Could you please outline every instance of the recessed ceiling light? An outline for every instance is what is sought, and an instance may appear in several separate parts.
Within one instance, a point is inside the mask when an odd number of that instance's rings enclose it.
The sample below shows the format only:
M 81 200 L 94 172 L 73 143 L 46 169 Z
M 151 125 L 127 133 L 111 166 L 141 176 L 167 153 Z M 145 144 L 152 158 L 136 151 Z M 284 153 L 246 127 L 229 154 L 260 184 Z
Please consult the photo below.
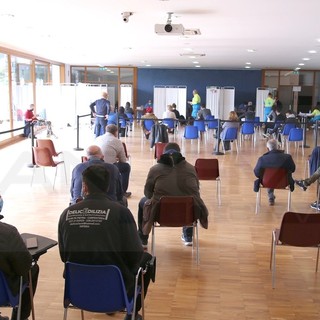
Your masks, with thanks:
M 315 50 L 309 50 L 308 53 L 313 54 L 317 53 L 317 51 Z
M 196 68 L 200 68 L 202 66 L 198 65 L 195 65 Z
M 307 61 L 311 60 L 309 59 L 311 58 L 302 58 L 302 60 Z
M 247 49 L 247 52 L 252 53 L 256 52 L 256 50 L 254 49 Z
M 248 66 L 245 66 L 246 69 L 250 69 L 252 67 Z
M 192 52 L 194 50 L 191 48 L 183 48 L 184 51 Z
M 297 64 L 300 66 L 304 66 L 306 64 L 302 63 Z
M 196 61 L 193 61 L 194 64 L 198 64 L 200 62 Z
M 246 62 L 246 65 L 251 65 L 251 62 Z
M 149 64 L 147 64 L 146 67 L 151 67 L 151 65 Z
M 295 70 L 300 70 L 301 68 L 300 67 L 296 67 Z

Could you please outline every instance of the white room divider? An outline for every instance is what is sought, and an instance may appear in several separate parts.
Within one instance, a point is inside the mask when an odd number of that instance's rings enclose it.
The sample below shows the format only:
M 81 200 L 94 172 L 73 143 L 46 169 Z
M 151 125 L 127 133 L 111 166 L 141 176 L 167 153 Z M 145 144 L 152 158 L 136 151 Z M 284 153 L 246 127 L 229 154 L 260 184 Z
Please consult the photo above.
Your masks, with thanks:
M 235 92 L 235 87 L 226 87 L 210 86 L 206 87 L 206 105 L 211 111 L 215 118 L 222 119 L 227 119 L 230 111 L 234 110 Z
M 260 121 L 264 121 L 264 101 L 267 97 L 269 93 L 269 92 L 273 94 L 273 96 L 276 91 L 276 89 L 274 88 L 264 88 L 258 87 L 256 91 L 256 116 L 258 116 L 260 117 Z
M 161 120 L 163 113 L 166 109 L 167 105 L 174 103 L 177 105 L 177 109 L 181 115 L 186 116 L 187 92 L 187 86 L 154 86 L 154 98 L 153 102 L 154 112 L 156 116 Z

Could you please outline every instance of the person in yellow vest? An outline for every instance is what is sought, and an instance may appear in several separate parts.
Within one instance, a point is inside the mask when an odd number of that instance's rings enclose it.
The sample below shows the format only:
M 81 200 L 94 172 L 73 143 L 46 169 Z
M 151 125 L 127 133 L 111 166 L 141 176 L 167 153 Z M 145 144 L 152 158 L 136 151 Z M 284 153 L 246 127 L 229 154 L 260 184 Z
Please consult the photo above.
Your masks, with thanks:
M 197 91 L 198 90 L 193 90 L 193 96 L 192 101 L 188 101 L 188 102 L 192 107 L 192 112 L 191 114 L 192 118 L 196 119 L 197 117 L 198 112 L 200 109 L 201 100 L 200 96 Z
M 264 101 L 264 120 L 266 123 L 268 119 L 268 115 L 271 113 L 272 109 L 273 104 L 274 106 L 275 101 L 272 94 L 270 92 L 267 97 Z

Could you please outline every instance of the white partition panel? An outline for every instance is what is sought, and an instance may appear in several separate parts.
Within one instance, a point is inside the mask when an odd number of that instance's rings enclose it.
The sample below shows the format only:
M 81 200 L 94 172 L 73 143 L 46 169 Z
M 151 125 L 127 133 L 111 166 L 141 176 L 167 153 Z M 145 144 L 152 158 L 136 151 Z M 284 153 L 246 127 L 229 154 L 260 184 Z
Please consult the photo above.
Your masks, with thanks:
M 211 110 L 212 115 L 216 116 L 214 117 L 216 118 L 220 118 L 221 110 L 220 105 L 221 101 L 221 89 L 220 87 L 212 86 L 208 86 L 206 89 L 206 107 Z
M 154 86 L 154 97 L 153 104 L 154 112 L 157 117 L 161 119 L 164 111 L 166 110 L 167 105 L 174 103 L 177 105 L 177 109 L 181 115 L 186 115 L 187 92 L 186 86 Z
M 227 120 L 229 117 L 229 112 L 235 110 L 235 88 L 233 87 L 224 87 L 222 88 L 223 100 L 223 110 L 222 119 Z
M 258 116 L 260 117 L 260 121 L 264 121 L 264 101 L 267 97 L 269 93 L 272 93 L 274 95 L 277 89 L 275 88 L 257 88 L 256 93 L 256 116 Z

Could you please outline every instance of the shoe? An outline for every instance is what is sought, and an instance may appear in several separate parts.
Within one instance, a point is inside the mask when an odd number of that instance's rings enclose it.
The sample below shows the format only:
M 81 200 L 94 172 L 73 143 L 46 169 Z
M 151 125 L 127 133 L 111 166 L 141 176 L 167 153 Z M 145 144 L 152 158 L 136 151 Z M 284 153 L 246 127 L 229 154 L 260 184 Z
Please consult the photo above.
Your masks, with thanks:
M 142 246 L 144 250 L 148 249 L 148 239 L 141 239 Z
M 315 202 L 311 203 L 310 206 L 312 209 L 320 210 L 320 202 L 319 205 L 316 204 L 318 204 L 316 200 Z
M 270 138 L 270 134 L 266 133 L 267 134 L 263 133 L 263 135 L 262 133 L 263 137 L 268 138 Z
M 136 314 L 135 317 L 136 320 L 142 320 L 142 316 L 140 314 Z M 124 319 L 125 320 L 131 320 L 131 318 L 132 316 L 127 314 Z
M 273 198 L 269 199 L 269 204 L 270 206 L 274 206 L 275 202 L 275 200 L 276 199 Z
M 128 198 L 131 197 L 132 193 L 130 192 L 125 192 L 124 195 L 124 197 Z
M 0 320 L 9 320 L 9 317 L 5 316 L 1 316 L 0 314 Z
M 307 185 L 306 187 L 304 180 L 295 180 L 295 184 L 296 184 L 304 191 L 308 190 L 307 189 Z
M 181 240 L 183 241 L 185 246 L 192 246 L 193 243 L 192 238 L 193 237 L 186 237 L 183 233 L 181 236 Z

